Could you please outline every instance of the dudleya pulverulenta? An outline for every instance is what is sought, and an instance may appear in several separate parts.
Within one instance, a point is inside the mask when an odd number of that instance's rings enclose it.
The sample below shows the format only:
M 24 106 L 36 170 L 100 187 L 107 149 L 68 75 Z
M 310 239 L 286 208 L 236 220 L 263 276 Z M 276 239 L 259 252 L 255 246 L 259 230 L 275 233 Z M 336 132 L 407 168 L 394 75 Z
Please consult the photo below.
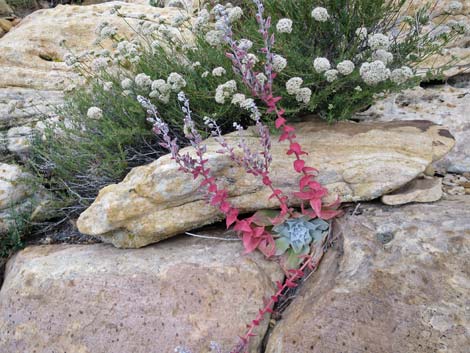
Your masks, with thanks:
M 328 223 L 321 219 L 316 219 L 309 221 L 304 218 L 306 217 L 300 217 L 302 218 L 288 219 L 283 223 L 274 227 L 273 226 L 274 237 L 276 237 L 276 243 L 277 255 L 281 255 L 291 248 L 295 255 L 302 255 L 308 253 L 311 243 L 321 239 L 324 233 L 329 227 Z

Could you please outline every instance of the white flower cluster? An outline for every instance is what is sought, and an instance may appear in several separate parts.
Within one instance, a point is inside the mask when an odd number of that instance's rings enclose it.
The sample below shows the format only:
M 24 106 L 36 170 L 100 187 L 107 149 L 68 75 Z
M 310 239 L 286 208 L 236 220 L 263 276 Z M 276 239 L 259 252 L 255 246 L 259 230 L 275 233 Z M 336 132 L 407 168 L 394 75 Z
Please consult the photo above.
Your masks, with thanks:
M 403 67 L 396 69 L 392 71 L 390 77 L 391 81 L 397 84 L 403 84 L 414 76 L 412 69 L 406 66 L 403 66 Z
M 151 91 L 149 95 L 151 98 L 155 98 L 162 102 L 162 103 L 166 104 L 170 101 L 171 87 L 166 81 L 162 79 L 158 79 L 158 80 L 153 81 L 151 87 Z
M 383 49 L 379 49 L 372 53 L 372 60 L 376 60 L 381 61 L 386 65 L 387 65 L 393 62 L 394 59 L 393 54 Z
M 338 70 L 340 74 L 345 75 L 345 76 L 350 74 L 354 71 L 355 67 L 355 65 L 352 61 L 348 60 L 345 60 L 337 64 L 337 70 Z
M 313 9 L 311 15 L 316 21 L 321 22 L 326 22 L 329 18 L 328 10 L 322 7 L 317 7 Z
M 450 19 L 452 20 L 447 21 L 447 26 L 455 30 L 459 31 L 463 31 L 463 33 L 467 35 L 470 34 L 470 22 L 466 22 L 465 20 L 456 21 L 458 20 Z
M 276 26 L 277 32 L 282 33 L 291 33 L 292 31 L 293 20 L 287 18 L 284 18 L 279 20 Z
M 288 94 L 292 95 L 296 94 L 301 87 L 303 83 L 303 79 L 299 77 L 293 77 L 286 82 L 286 86 L 287 92 Z
M 273 70 L 276 72 L 280 72 L 284 70 L 287 66 L 287 60 L 283 57 L 280 55 L 275 54 L 273 57 Z
M 125 40 L 118 43 L 116 49 L 116 58 L 121 61 L 122 60 L 127 60 L 132 63 L 136 63 L 140 60 L 139 51 L 139 47 L 137 43 L 133 42 L 125 41 Z
M 243 15 L 243 10 L 238 6 L 231 8 L 227 8 L 228 18 L 231 23 L 233 23 L 241 19 Z
M 112 91 L 113 86 L 113 82 L 107 81 L 109 82 L 104 82 L 102 86 L 104 91 L 108 92 Z
M 251 49 L 253 45 L 253 42 L 251 40 L 247 39 L 240 39 L 237 44 L 239 48 L 245 51 L 247 51 Z
M 109 62 L 108 59 L 107 59 L 103 57 L 98 57 L 94 59 L 91 64 L 91 67 L 93 71 L 98 72 L 104 69 L 108 66 Z
M 390 46 L 390 39 L 386 36 L 383 34 L 379 33 L 375 33 L 369 37 L 368 42 L 369 47 L 373 50 L 380 50 L 378 49 L 388 50 Z
M 103 112 L 100 108 L 96 107 L 90 107 L 87 112 L 87 117 L 94 120 L 98 120 L 102 118 L 103 116 Z
M 140 89 L 150 91 L 149 97 L 157 99 L 166 105 L 170 100 L 171 92 L 178 92 L 188 84 L 180 74 L 173 72 L 168 77 L 166 81 L 163 79 L 152 81 L 151 77 L 143 73 L 141 73 L 135 76 L 134 81 L 129 78 L 124 78 L 121 82 L 121 86 L 123 89 L 123 95 L 127 96 L 132 94 L 132 89 L 134 85 Z
M 171 72 L 167 79 L 167 83 L 170 85 L 171 89 L 173 92 L 177 92 L 181 90 L 182 88 L 186 87 L 187 84 L 183 77 L 179 74 L 174 72 L 172 74 Z
M 212 70 L 212 76 L 217 77 L 221 77 L 226 74 L 226 72 L 225 68 L 221 67 L 217 67 Z
M 248 53 L 242 60 L 242 64 L 247 65 L 245 64 L 252 63 L 250 64 L 255 65 L 259 62 L 259 58 L 256 55 L 252 53 Z
M 224 34 L 222 31 L 218 30 L 212 30 L 208 32 L 207 32 L 205 36 L 205 40 L 212 46 L 214 46 L 214 47 L 219 45 L 222 44 L 224 36 Z
M 264 73 L 260 73 L 256 75 L 256 79 L 258 83 L 262 86 L 264 86 L 268 79 L 266 75 Z
M 131 79 L 127 78 L 126 78 L 121 81 L 121 86 L 124 90 L 128 90 L 132 89 L 133 85 L 133 81 Z
M 175 27 L 179 27 L 181 26 L 191 18 L 187 15 L 182 13 L 180 13 L 178 14 L 172 18 L 172 21 L 171 25 Z
M 143 73 L 139 73 L 141 74 L 136 75 L 134 79 L 134 81 L 137 87 L 141 89 L 148 89 L 150 88 L 152 84 L 152 80 L 151 77 Z
M 193 24 L 193 31 L 195 32 L 199 32 L 203 30 L 203 29 L 207 27 L 210 20 L 210 15 L 207 9 L 201 9 L 203 10 L 199 11 L 198 15 Z
M 364 82 L 369 85 L 374 86 L 381 82 L 387 80 L 390 76 L 390 71 L 385 65 L 382 61 L 378 61 L 378 60 L 370 63 L 366 62 L 361 65 L 360 70 L 360 75 Z
M 332 82 L 336 81 L 338 77 L 339 72 L 337 71 L 339 70 L 332 69 L 325 71 L 325 77 L 327 81 L 331 83 Z
M 368 38 L 368 32 L 367 28 L 363 27 L 361 27 L 356 29 L 355 34 L 360 38 L 358 39 L 362 41 Z
M 302 78 L 298 77 L 294 77 L 290 79 L 286 82 L 286 87 L 288 94 L 292 95 L 296 95 L 296 100 L 301 103 L 305 104 L 309 103 L 311 98 L 312 92 L 309 88 L 301 88 L 303 82 Z
M 111 38 L 117 34 L 117 29 L 116 27 L 112 27 L 108 22 L 104 22 L 100 23 L 95 32 L 98 36 L 98 40 L 107 38 Z
M 245 110 L 251 111 L 253 107 L 255 104 L 254 100 L 251 98 L 246 98 L 245 94 L 237 93 L 235 94 L 234 94 L 232 99 L 231 104 L 236 105 Z
M 160 36 L 161 36 L 166 40 L 170 42 L 174 45 L 178 45 L 182 42 L 180 41 L 181 37 L 181 31 L 177 28 L 163 24 L 161 24 L 157 27 L 157 31 Z
M 319 57 L 315 59 L 314 60 L 313 65 L 316 72 L 318 73 L 322 73 L 330 69 L 331 67 L 331 65 L 328 59 L 327 58 Z
M 230 97 L 236 92 L 237 88 L 237 86 L 236 81 L 232 80 L 218 86 L 216 90 L 215 99 L 216 102 L 220 104 L 225 104 L 225 100 Z

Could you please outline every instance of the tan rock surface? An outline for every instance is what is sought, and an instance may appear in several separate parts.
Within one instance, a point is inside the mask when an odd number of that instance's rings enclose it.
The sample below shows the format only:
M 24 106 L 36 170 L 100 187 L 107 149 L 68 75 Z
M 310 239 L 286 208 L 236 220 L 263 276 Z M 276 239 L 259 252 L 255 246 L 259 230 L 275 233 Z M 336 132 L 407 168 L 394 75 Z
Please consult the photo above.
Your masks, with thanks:
M 92 49 L 96 36 L 95 31 L 99 24 L 105 21 L 118 28 L 119 33 L 132 39 L 135 35 L 134 31 L 127 25 L 123 19 L 109 13 L 116 4 L 122 5 L 120 12 L 127 16 L 126 20 L 135 27 L 138 21 L 136 14 L 143 13 L 150 17 L 156 14 L 173 17 L 180 10 L 171 8 L 157 8 L 146 5 L 132 4 L 121 2 L 109 2 L 101 4 L 88 6 L 66 6 L 60 5 L 52 9 L 40 10 L 35 12 L 28 16 L 17 26 L 0 39 L 0 129 L 13 126 L 34 119 L 39 119 L 38 110 L 44 113 L 50 113 L 54 111 L 52 106 L 62 101 L 63 91 L 80 82 L 79 77 L 68 68 L 63 61 L 63 57 L 71 50 L 76 54 Z M 8 112 L 8 104 L 10 100 L 21 100 L 26 107 L 12 112 Z M 104 41 L 104 47 L 110 47 L 111 42 Z M 61 40 L 66 40 L 66 47 L 60 45 Z
M 418 87 L 399 94 L 394 94 L 376 103 L 364 113 L 358 114 L 358 118 L 370 121 L 388 121 L 399 120 L 403 121 L 421 119 L 429 120 L 437 124 L 445 125 L 456 139 L 456 147 L 447 155 L 435 164 L 437 168 L 456 173 L 470 172 L 470 74 L 453 77 L 446 85 L 438 85 L 424 88 Z
M 420 179 L 415 179 L 401 188 L 389 194 L 382 196 L 381 201 L 387 205 L 401 205 L 413 202 L 423 203 L 439 201 L 443 195 L 442 184 L 442 178 L 422 178 Z
M 28 195 L 28 188 L 25 184 L 21 182 L 26 176 L 27 174 L 22 171 L 21 168 L 15 165 L 0 163 L 0 210 L 4 210 L 11 205 L 14 205 L 25 199 Z
M 431 3 L 431 15 L 430 17 L 432 25 L 425 28 L 425 33 L 437 27 L 441 29 L 445 26 L 449 26 L 453 23 L 463 23 L 466 27 L 466 33 L 448 45 L 441 55 L 435 55 L 420 65 L 423 68 L 438 68 L 444 65 L 448 65 L 451 61 L 453 66 L 444 72 L 445 76 L 450 77 L 467 72 L 470 65 L 470 49 L 468 44 L 470 41 L 470 1 L 466 0 L 445 0 L 419 1 L 409 0 L 405 8 L 408 8 L 410 13 L 414 13 L 419 8 L 427 3 Z
M 349 216 L 339 220 L 336 230 L 344 239 L 341 248 L 327 253 L 318 273 L 311 277 L 298 294 L 273 331 L 268 342 L 266 353 L 356 353 L 360 352 L 387 353 L 424 353 L 437 352 L 467 353 L 470 346 L 470 223 L 470 195 L 440 201 L 433 204 L 416 204 L 399 207 L 367 206 L 360 216 Z
M 13 12 L 13 11 L 9 5 L 7 4 L 6 0 L 0 0 L 0 17 L 3 16 L 10 16 Z
M 208 346 L 213 339 L 227 352 L 263 303 L 263 297 L 271 295 L 274 290 L 274 281 L 282 279 L 282 273 L 276 263 L 264 261 L 259 253 L 242 257 L 242 243 L 180 237 L 153 247 L 136 250 L 120 250 L 108 245 L 99 244 L 82 246 L 72 245 L 30 247 L 17 254 L 7 265 L 4 284 L 0 292 L 0 349 L 2 353 L 35 352 L 108 353 L 161 353 L 173 352 L 177 346 L 185 346 L 198 353 L 209 352 Z M 258 352 L 260 342 L 260 338 L 254 340 L 250 352 Z M 262 338 L 267 326 L 266 322 L 260 328 Z
M 439 159 L 453 147 L 453 139 L 445 128 L 424 121 L 370 124 L 362 124 L 343 122 L 331 126 L 323 122 L 314 121 L 297 125 L 299 142 L 310 154 L 307 158 L 308 164 L 316 167 L 321 171 L 318 179 L 330 190 L 332 199 L 338 194 L 342 201 L 356 201 L 373 199 L 398 188 L 417 177 L 435 160 Z M 80 217 L 77 224 L 82 233 L 96 236 L 119 247 L 140 247 L 222 219 L 220 213 L 214 208 L 207 205 L 202 194 L 198 190 L 199 181 L 193 181 L 192 176 L 179 172 L 177 166 L 167 155 L 151 164 L 133 169 L 121 183 L 109 186 L 101 190 L 97 199 Z M 242 169 L 234 165 L 227 156 L 216 153 L 220 148 L 212 139 L 208 144 L 208 157 L 210 166 L 220 185 L 228 190 L 231 202 L 244 212 L 278 206 L 274 200 L 268 201 L 269 192 L 258 179 L 246 174 Z M 272 178 L 275 186 L 290 194 L 297 190 L 299 177 L 292 169 L 293 158 L 285 156 L 286 143 L 275 143 L 273 149 Z M 247 143 L 257 146 L 259 140 L 254 133 L 247 137 Z M 229 135 L 228 139 L 237 142 L 237 135 Z

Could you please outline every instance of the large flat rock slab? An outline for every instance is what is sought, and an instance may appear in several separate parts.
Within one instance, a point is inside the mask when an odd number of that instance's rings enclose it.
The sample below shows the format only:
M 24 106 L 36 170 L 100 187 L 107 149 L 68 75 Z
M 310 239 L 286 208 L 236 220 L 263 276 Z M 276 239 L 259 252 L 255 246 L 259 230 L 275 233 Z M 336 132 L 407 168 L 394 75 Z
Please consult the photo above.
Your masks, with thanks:
M 434 161 L 440 159 L 452 148 L 454 141 L 446 128 L 424 121 L 361 124 L 349 122 L 343 122 L 332 125 L 315 120 L 297 125 L 298 139 L 303 148 L 310 153 L 306 158 L 307 164 L 321 170 L 318 180 L 328 188 L 334 200 L 338 195 L 342 201 L 358 201 L 375 199 L 400 187 L 417 177 Z M 121 183 L 109 186 L 101 190 L 97 199 L 80 217 L 77 224 L 82 233 L 96 236 L 119 247 L 140 247 L 201 226 L 221 220 L 221 214 L 213 207 L 207 205 L 203 194 L 198 190 L 199 180 L 194 181 L 191 175 L 182 173 L 170 156 L 165 156 L 151 164 L 133 169 Z M 218 153 L 219 146 L 212 138 L 208 143 L 208 158 L 210 167 L 220 185 L 228 190 L 231 202 L 242 211 L 248 212 L 278 206 L 274 200 L 268 200 L 271 192 L 265 188 L 260 180 L 246 173 L 226 156 Z M 287 143 L 274 143 L 272 149 L 273 159 L 271 176 L 275 187 L 280 188 L 290 195 L 297 191 L 299 176 L 292 168 L 293 158 L 286 155 Z M 254 132 L 248 131 L 245 141 L 254 148 L 258 148 L 258 138 Z M 234 147 L 238 140 L 237 134 L 230 134 L 227 138 Z M 292 196 L 292 205 L 299 204 Z
M 396 352 L 423 353 L 438 352 L 467 353 L 470 342 L 470 196 L 460 196 L 430 204 L 416 204 L 399 207 L 375 206 L 368 205 L 361 209 L 362 215 L 348 216 L 338 221 L 335 230 L 343 240 L 341 246 L 327 254 L 318 272 L 308 280 L 271 334 L 266 353 L 296 353 L 300 352 L 323 353 L 385 353 Z
M 242 257 L 243 248 L 240 242 L 180 238 L 151 247 L 135 250 L 120 250 L 108 245 L 99 244 L 82 246 L 74 245 L 29 247 L 16 255 L 7 265 L 4 284 L 0 292 L 0 353 L 60 352 L 81 353 L 152 353 L 173 352 L 178 345 L 199 353 L 208 352 L 210 341 L 217 341 L 226 352 L 236 343 L 239 335 L 244 333 L 247 323 L 255 316 L 265 297 L 269 297 L 274 291 L 274 281 L 282 279 L 282 273 L 276 263 L 263 260 L 260 253 Z M 261 340 L 267 328 L 267 319 L 260 327 L 260 337 L 254 340 L 249 352 L 258 352 Z

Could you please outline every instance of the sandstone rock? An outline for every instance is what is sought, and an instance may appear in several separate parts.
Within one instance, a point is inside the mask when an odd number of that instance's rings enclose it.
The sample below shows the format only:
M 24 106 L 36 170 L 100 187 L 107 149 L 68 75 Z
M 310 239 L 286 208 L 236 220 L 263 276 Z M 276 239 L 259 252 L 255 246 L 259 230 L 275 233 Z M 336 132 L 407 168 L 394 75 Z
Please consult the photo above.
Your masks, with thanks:
M 6 16 L 10 16 L 12 13 L 13 15 L 13 10 L 11 8 L 7 3 L 6 0 L 0 0 L 0 15 L 1 17 Z
M 361 216 L 348 216 L 338 222 L 336 230 L 344 239 L 341 247 L 326 254 L 318 272 L 307 281 L 272 332 L 266 349 L 266 353 L 296 353 L 300 352 L 323 353 L 347 353 L 368 352 L 379 353 L 402 352 L 424 353 L 437 352 L 467 353 L 470 343 L 470 318 L 468 314 L 470 291 L 470 196 L 444 200 L 431 204 L 416 204 L 395 208 L 377 205 L 368 207 Z
M 382 196 L 381 201 L 387 205 L 401 205 L 413 202 L 423 203 L 426 202 L 434 202 L 440 200 L 443 194 L 442 187 L 442 179 L 438 178 L 424 178 L 420 179 L 416 179 L 390 194 Z
M 0 130 L 23 125 L 36 121 L 43 118 L 42 115 L 54 115 L 56 107 L 60 106 L 63 103 L 64 95 L 62 91 L 58 91 L 40 90 L 24 88 L 9 87 L 5 88 L 0 88 Z M 13 112 L 9 111 L 9 105 L 11 101 L 21 102 L 22 106 L 21 109 L 15 109 Z
M 27 186 L 20 181 L 27 176 L 21 169 L 21 168 L 15 165 L 0 163 L 0 210 L 5 209 L 11 205 L 14 205 L 25 199 L 28 195 L 28 190 Z
M 463 195 L 467 193 L 467 189 L 470 188 L 470 179 L 468 179 L 464 175 L 452 174 L 446 174 L 443 179 L 443 190 L 446 194 L 451 195 Z
M 1 18 L 0 19 L 0 28 L 4 30 L 6 32 L 10 31 L 13 26 L 12 22 L 9 21 L 5 19 Z
M 468 45 L 470 38 L 470 4 L 468 0 L 459 1 L 453 0 L 443 0 L 428 2 L 409 0 L 407 4 L 403 8 L 408 9 L 409 13 L 415 13 L 417 9 L 428 3 L 432 4 L 430 17 L 431 25 L 424 28 L 424 32 L 435 31 L 439 32 L 438 28 L 443 29 L 447 26 L 457 23 L 463 24 L 466 28 L 466 33 L 450 43 L 446 48 L 441 55 L 434 55 L 424 62 L 419 65 L 423 68 L 437 68 L 447 66 L 452 63 L 451 67 L 443 72 L 446 77 L 451 77 L 463 73 L 468 72 L 468 67 L 470 64 L 470 49 Z
M 10 129 L 7 134 L 7 149 L 12 153 L 20 155 L 28 151 L 30 147 L 33 132 L 31 127 L 25 126 L 21 126 L 19 127 L 15 127 Z
M 470 171 L 470 76 L 462 76 L 451 79 L 448 85 L 442 85 L 425 88 L 418 87 L 399 94 L 395 94 L 375 104 L 367 111 L 358 115 L 359 118 L 369 121 L 376 120 L 382 121 L 426 119 L 435 123 L 445 125 L 456 139 L 456 146 L 452 151 L 436 164 L 437 168 L 460 173 Z
M 259 253 L 242 257 L 242 243 L 181 238 L 138 250 L 120 250 L 108 245 L 99 244 L 82 246 L 73 245 L 29 247 L 17 254 L 7 265 L 4 284 L 0 292 L 0 349 L 2 353 L 35 352 L 108 353 L 125 352 L 148 353 L 173 352 L 177 346 L 185 346 L 198 353 L 209 352 L 210 340 L 217 341 L 227 352 L 236 341 L 237 337 L 246 330 L 246 325 L 257 313 L 259 307 L 263 305 L 263 297 L 271 296 L 275 289 L 274 282 L 283 278 L 277 263 L 264 261 Z M 250 352 L 259 352 L 261 337 L 253 341 Z M 267 327 L 267 321 L 259 328 L 262 338 Z
M 57 6 L 56 8 L 36 11 L 24 19 L 0 40 L 0 129 L 30 122 L 31 119 L 38 120 L 41 115 L 53 113 L 56 105 L 62 101 L 63 91 L 69 89 L 80 82 L 80 78 L 63 62 L 64 55 L 68 53 L 70 49 L 76 54 L 92 49 L 96 36 L 95 31 L 99 24 L 105 21 L 118 28 L 120 34 L 131 39 L 136 35 L 133 29 L 127 25 L 122 18 L 110 14 L 110 10 L 117 4 L 122 5 L 121 11 L 132 26 L 136 26 L 138 21 L 136 13 L 143 13 L 150 17 L 159 14 L 164 18 L 175 16 L 179 10 L 170 8 L 155 8 L 147 5 L 131 4 L 120 2 L 110 2 L 102 4 L 89 6 Z M 9 112 L 7 106 L 10 99 L 21 99 L 25 100 L 25 108 L 14 112 Z M 103 45 L 107 48 L 111 47 L 111 41 L 104 41 Z M 59 45 L 62 40 L 66 40 L 67 47 Z
M 435 160 L 439 159 L 452 148 L 453 139 L 445 128 L 424 121 L 370 124 L 343 122 L 332 125 L 317 121 L 297 125 L 299 142 L 310 154 L 307 158 L 307 163 L 320 169 L 319 179 L 329 190 L 333 199 L 337 194 L 343 202 L 373 199 L 400 187 L 417 177 Z M 178 167 L 167 155 L 149 165 L 133 169 L 121 184 L 109 186 L 101 190 L 97 199 L 80 217 L 77 224 L 83 234 L 98 236 L 105 242 L 110 242 L 119 247 L 140 247 L 213 222 L 221 219 L 221 214 L 214 208 L 206 204 L 203 194 L 198 191 L 199 181 L 194 182 L 192 176 L 177 171 Z M 228 190 L 231 202 L 243 212 L 278 206 L 274 200 L 268 200 L 270 193 L 257 178 L 247 175 L 243 169 L 233 164 L 227 156 L 216 153 L 221 148 L 212 139 L 208 143 L 208 154 L 209 164 L 220 185 Z M 298 175 L 292 169 L 293 158 L 285 156 L 286 143 L 275 143 L 273 147 L 272 179 L 276 188 L 280 188 L 290 195 L 298 188 Z M 258 138 L 254 132 L 248 132 L 245 140 L 255 149 L 258 145 Z M 238 142 L 237 134 L 227 136 L 228 141 Z

